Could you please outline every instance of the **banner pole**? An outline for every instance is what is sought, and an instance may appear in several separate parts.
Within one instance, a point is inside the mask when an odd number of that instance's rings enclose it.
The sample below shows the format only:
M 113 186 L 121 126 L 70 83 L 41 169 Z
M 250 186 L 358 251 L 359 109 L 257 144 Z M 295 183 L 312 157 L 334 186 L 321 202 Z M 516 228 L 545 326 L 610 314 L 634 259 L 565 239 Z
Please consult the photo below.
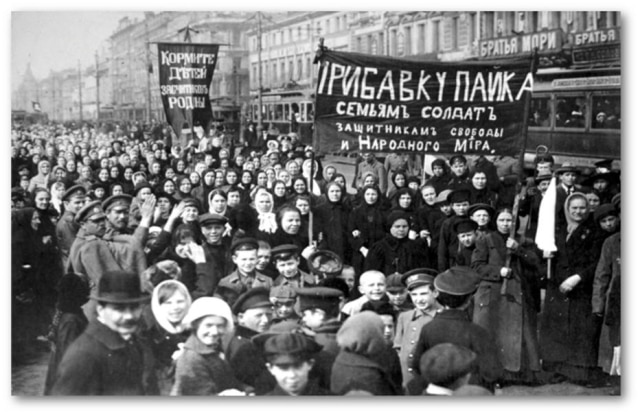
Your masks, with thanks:
M 309 194 L 313 196 L 314 181 L 314 177 L 316 173 L 315 169 L 316 161 L 315 162 L 316 152 L 320 150 L 317 147 L 317 131 L 314 124 L 314 127 L 312 133 L 312 147 L 313 149 L 311 159 L 311 163 L 309 177 Z M 311 197 L 309 203 L 309 218 L 308 231 L 309 245 L 313 244 L 313 211 L 311 208 Z M 324 49 L 324 39 L 322 36 L 319 40 L 318 46 L 315 57 L 312 64 L 318 63 Z M 316 108 L 317 94 L 316 86 L 312 83 L 314 79 L 313 74 L 314 68 L 311 69 L 311 83 L 310 87 L 315 91 L 314 96 L 314 108 Z M 314 116 L 318 112 L 314 111 Z

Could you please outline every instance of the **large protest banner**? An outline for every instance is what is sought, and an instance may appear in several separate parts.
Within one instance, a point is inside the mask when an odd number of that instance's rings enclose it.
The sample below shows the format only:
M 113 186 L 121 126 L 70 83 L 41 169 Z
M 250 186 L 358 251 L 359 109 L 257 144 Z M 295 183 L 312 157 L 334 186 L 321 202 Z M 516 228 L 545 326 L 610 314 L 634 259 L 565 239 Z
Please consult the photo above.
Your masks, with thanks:
M 166 116 L 176 135 L 180 137 L 184 128 L 192 131 L 194 125 L 199 124 L 206 129 L 213 118 L 209 95 L 209 87 L 211 83 L 217 59 L 219 45 L 213 44 L 163 43 L 158 43 L 159 75 L 160 92 Z
M 530 57 L 506 61 L 458 62 L 424 62 L 326 50 L 319 56 L 320 66 L 317 85 L 315 124 L 317 150 L 324 152 L 352 151 L 357 152 L 463 153 L 472 154 L 516 154 L 522 146 L 523 124 L 525 120 L 525 105 L 527 93 L 534 91 Z

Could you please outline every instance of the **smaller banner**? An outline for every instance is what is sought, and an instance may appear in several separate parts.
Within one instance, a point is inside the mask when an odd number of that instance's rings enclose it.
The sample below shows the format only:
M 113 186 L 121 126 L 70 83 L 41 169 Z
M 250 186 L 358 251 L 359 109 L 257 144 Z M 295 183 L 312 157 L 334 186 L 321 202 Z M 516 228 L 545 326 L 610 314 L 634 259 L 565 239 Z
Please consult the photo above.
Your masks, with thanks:
M 176 135 L 184 139 L 183 131 L 192 131 L 194 126 L 199 124 L 206 129 L 213 118 L 210 101 L 209 90 L 217 60 L 219 45 L 214 44 L 158 43 L 159 75 L 160 92 L 166 116 Z
M 526 118 L 525 109 L 526 97 L 533 89 L 533 75 L 531 71 L 531 57 L 506 59 L 501 61 L 461 62 L 427 62 L 334 51 L 324 51 L 321 57 L 316 92 L 315 128 L 317 136 L 317 150 L 323 152 L 399 152 L 430 154 L 439 153 L 449 154 L 453 153 L 511 155 L 518 153 L 523 145 L 523 123 Z

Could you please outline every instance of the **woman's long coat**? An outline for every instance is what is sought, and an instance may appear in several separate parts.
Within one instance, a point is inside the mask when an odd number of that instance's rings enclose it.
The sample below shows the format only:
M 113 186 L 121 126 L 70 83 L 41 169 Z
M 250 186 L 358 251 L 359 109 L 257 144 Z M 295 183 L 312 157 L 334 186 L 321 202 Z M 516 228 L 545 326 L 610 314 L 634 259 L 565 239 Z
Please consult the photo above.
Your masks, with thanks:
M 585 221 L 577 227 L 567 241 L 566 225 L 560 226 L 556 231 L 556 244 L 558 249 L 552 262 L 553 271 L 550 279 L 548 280 L 540 334 L 540 340 L 542 359 L 549 362 L 561 362 L 575 366 L 586 367 L 596 367 L 598 355 L 598 341 L 600 325 L 598 319 L 593 316 L 591 304 L 595 270 L 600 254 L 601 241 L 597 239 L 595 225 L 592 221 Z M 560 292 L 559 287 L 564 280 L 577 273 L 582 279 L 571 291 L 565 294 Z
M 536 340 L 537 320 L 537 312 L 539 308 L 539 276 L 541 272 L 535 252 L 520 247 L 513 253 L 509 266 L 512 270 L 512 277 L 506 280 L 506 295 L 501 294 L 502 280 L 499 269 L 506 266 L 507 250 L 502 236 L 496 232 L 491 232 L 478 238 L 471 262 L 472 266 L 480 275 L 482 279 L 474 296 L 473 322 L 486 329 L 494 340 L 499 351 L 500 359 L 504 369 L 515 372 L 525 369 L 539 370 L 539 348 Z
M 381 364 L 368 357 L 350 351 L 342 350 L 337 356 L 332 368 L 331 375 L 331 392 L 337 395 L 343 395 L 351 391 L 365 391 L 377 396 L 380 395 L 400 395 L 401 393 L 397 384 L 395 384 L 390 373 Z

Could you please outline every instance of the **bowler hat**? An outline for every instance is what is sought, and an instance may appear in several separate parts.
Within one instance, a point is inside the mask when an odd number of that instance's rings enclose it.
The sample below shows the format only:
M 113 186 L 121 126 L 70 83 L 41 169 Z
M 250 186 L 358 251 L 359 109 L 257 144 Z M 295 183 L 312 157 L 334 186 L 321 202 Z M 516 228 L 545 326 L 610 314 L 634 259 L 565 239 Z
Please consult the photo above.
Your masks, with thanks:
M 410 290 L 418 287 L 424 285 L 433 284 L 437 271 L 432 269 L 426 268 L 417 268 L 407 272 L 402 275 L 401 280 L 404 285 Z
M 234 314 L 242 313 L 250 309 L 264 307 L 271 307 L 272 305 L 269 298 L 269 289 L 265 287 L 254 287 L 244 293 L 237 299 L 233 305 L 232 310 Z
M 60 199 L 64 201 L 69 199 L 74 196 L 86 196 L 87 192 L 85 187 L 81 185 L 74 185 L 65 191 L 65 192 Z
M 486 210 L 489 215 L 491 219 L 493 217 L 495 213 L 495 209 L 490 205 L 483 203 L 476 203 L 472 205 L 469 208 L 467 213 L 469 217 L 475 212 L 479 210 Z
M 309 269 L 313 274 L 322 275 L 326 278 L 336 276 L 341 273 L 343 266 L 341 258 L 335 253 L 329 250 L 319 250 L 314 252 L 308 257 L 307 261 Z
M 466 233 L 474 231 L 478 229 L 478 224 L 474 221 L 470 219 L 462 219 L 454 224 L 454 232 L 457 234 Z
M 211 225 L 211 224 L 224 225 L 229 222 L 225 216 L 213 213 L 206 213 L 201 215 L 200 215 L 198 219 L 200 226 Z
M 577 175 L 581 173 L 581 171 L 576 165 L 571 162 L 566 162 L 561 165 L 561 167 L 556 170 L 557 175 L 559 176 L 565 173 L 572 172 L 577 174 Z
M 106 216 L 101 206 L 100 201 L 94 201 L 84 205 L 76 214 L 74 220 L 78 223 L 82 223 L 89 220 L 93 220 L 105 217 Z
M 449 193 L 447 197 L 447 201 L 450 203 L 456 203 L 469 202 L 469 201 L 471 197 L 471 193 L 468 189 L 464 188 L 459 188 L 461 189 L 456 189 Z
M 474 368 L 477 358 L 477 354 L 465 347 L 456 344 L 448 343 L 440 343 L 427 350 L 420 358 L 419 368 L 421 376 L 426 382 L 442 386 L 447 386 L 459 378 L 471 372 Z
M 144 302 L 149 300 L 150 296 L 142 292 L 139 276 L 135 273 L 128 271 L 107 271 L 99 278 L 97 290 L 96 294 L 90 297 L 99 302 L 119 304 L 132 304 Z
M 120 206 L 124 206 L 129 207 L 132 201 L 132 196 L 125 194 L 121 194 L 115 195 L 109 197 L 102 202 L 102 207 L 105 212 L 109 210 L 112 207 Z
M 437 275 L 434 281 L 434 285 L 437 291 L 451 295 L 455 295 L 459 296 L 471 294 L 475 291 L 480 280 L 480 275 L 471 268 L 466 266 L 455 266 Z

